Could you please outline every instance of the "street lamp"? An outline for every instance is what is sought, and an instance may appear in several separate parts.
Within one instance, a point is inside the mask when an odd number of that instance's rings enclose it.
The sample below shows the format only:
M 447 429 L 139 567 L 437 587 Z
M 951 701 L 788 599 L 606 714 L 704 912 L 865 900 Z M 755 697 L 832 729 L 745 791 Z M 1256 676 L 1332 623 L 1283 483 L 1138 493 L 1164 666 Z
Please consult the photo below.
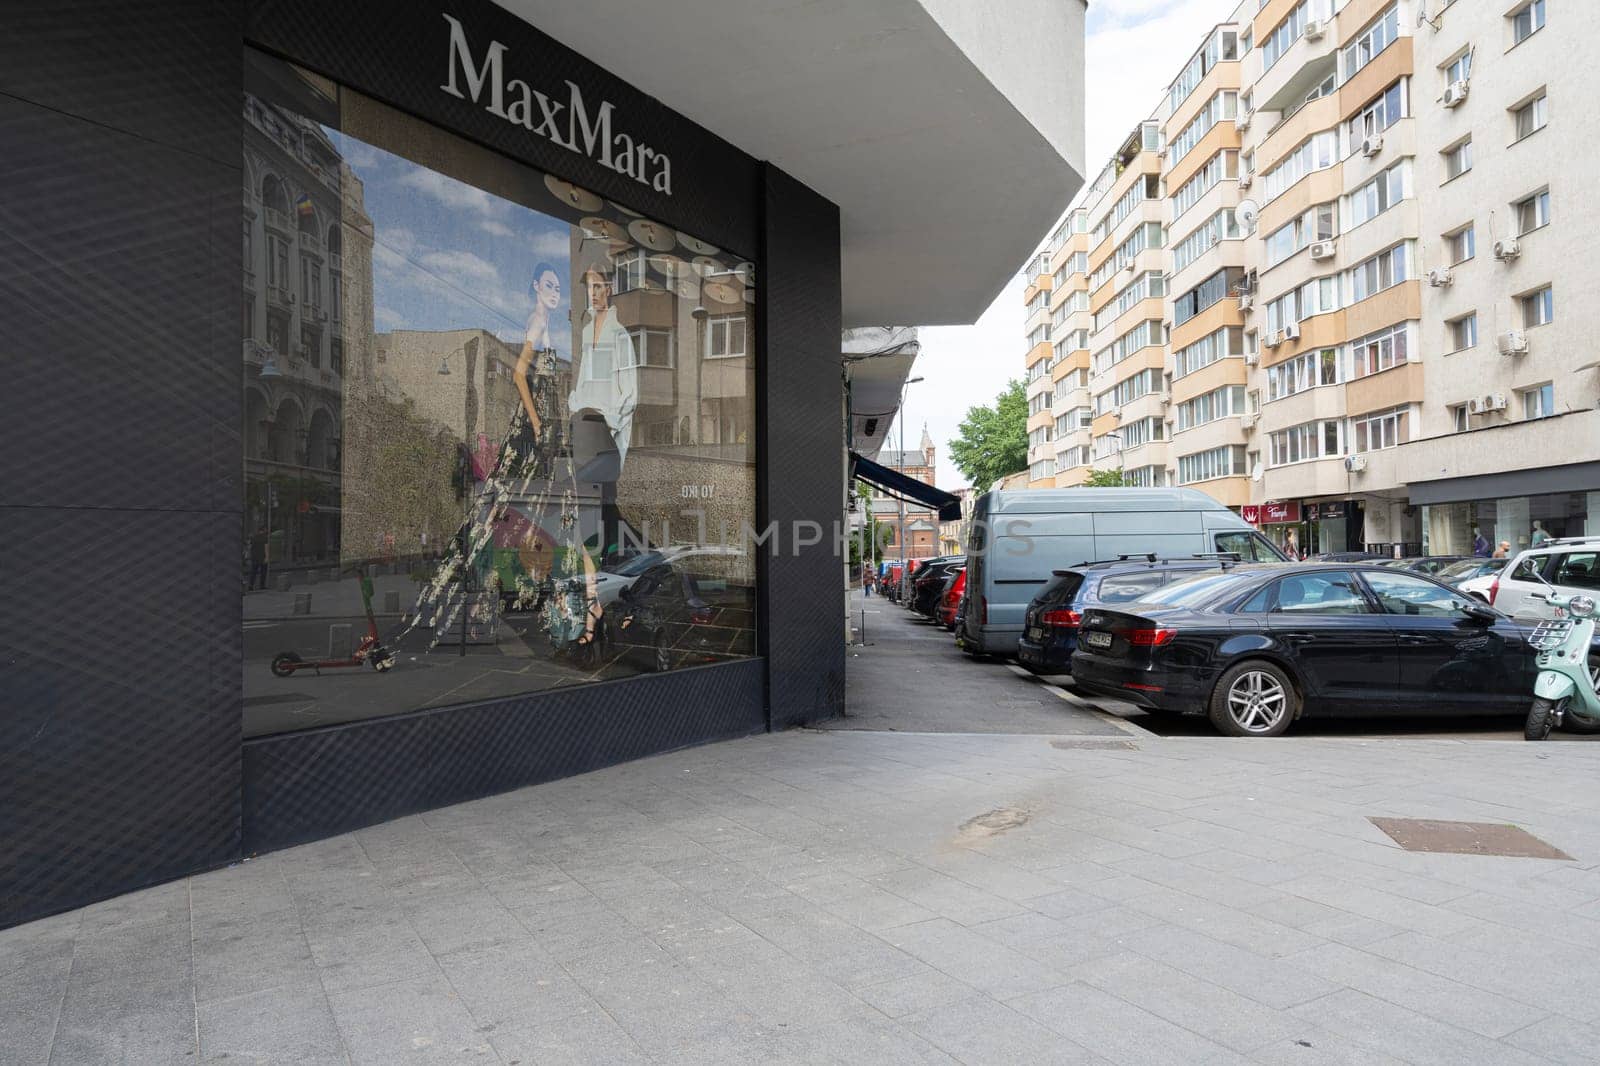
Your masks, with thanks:
M 898 539 L 900 551 L 900 591 L 902 603 L 909 583 L 908 579 L 905 536 L 905 522 L 906 516 L 904 495 L 902 491 L 898 500 Z M 900 393 L 900 404 L 898 412 L 900 446 L 897 463 L 900 473 L 904 473 L 904 451 L 905 397 L 907 386 L 924 381 L 923 377 L 919 376 L 903 381 Z

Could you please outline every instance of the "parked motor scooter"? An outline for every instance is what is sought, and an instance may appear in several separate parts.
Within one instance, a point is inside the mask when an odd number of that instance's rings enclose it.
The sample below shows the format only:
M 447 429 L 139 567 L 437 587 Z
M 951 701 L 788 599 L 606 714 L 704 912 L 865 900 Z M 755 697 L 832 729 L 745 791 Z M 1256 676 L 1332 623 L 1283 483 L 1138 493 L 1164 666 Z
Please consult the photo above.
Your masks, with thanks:
M 1564 723 L 1580 732 L 1600 732 L 1600 669 L 1591 667 L 1590 659 L 1596 626 L 1596 600 L 1590 596 L 1563 594 L 1551 585 L 1547 592 L 1532 594 L 1555 608 L 1557 617 L 1539 622 L 1529 642 L 1538 653 L 1537 663 L 1539 671 L 1534 688 L 1534 698 L 1525 723 L 1525 739 L 1531 741 L 1546 740 L 1554 728 Z

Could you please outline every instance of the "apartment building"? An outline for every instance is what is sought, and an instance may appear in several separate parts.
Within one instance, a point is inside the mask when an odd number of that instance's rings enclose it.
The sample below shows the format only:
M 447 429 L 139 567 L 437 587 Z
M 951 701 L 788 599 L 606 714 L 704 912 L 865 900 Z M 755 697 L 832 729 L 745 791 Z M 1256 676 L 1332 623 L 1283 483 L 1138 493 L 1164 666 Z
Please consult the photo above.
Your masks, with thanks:
M 1131 484 L 1195 486 L 1306 551 L 1470 552 L 1475 535 L 1524 547 L 1537 524 L 1552 535 L 1600 531 L 1600 355 L 1585 341 L 1598 324 L 1593 238 L 1600 209 L 1583 191 L 1583 154 L 1600 130 L 1582 78 L 1582 42 L 1600 42 L 1600 5 L 1567 0 L 1498 4 L 1459 0 L 1244 0 L 1203 38 L 1148 118 L 1132 131 L 1032 262 L 1035 284 L 1047 280 L 1055 341 L 1047 357 L 1029 335 L 1030 397 L 1052 395 L 1054 458 L 1044 481 L 1045 440 L 1030 440 L 1032 484 L 1078 485 L 1096 469 L 1119 469 Z M 1086 316 L 1056 313 L 1084 293 Z

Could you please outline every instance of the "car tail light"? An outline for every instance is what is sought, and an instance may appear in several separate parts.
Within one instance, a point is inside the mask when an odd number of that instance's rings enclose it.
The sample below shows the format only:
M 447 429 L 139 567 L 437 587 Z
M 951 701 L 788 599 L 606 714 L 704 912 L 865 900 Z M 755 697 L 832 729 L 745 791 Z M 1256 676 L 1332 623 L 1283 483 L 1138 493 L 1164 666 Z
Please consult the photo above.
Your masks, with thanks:
M 1040 623 L 1045 627 L 1077 629 L 1081 624 L 1082 614 L 1068 608 L 1054 608 L 1045 611 L 1039 618 Z
M 1128 643 L 1133 646 L 1146 646 L 1150 647 L 1163 646 L 1172 642 L 1177 637 L 1177 630 L 1170 628 L 1131 629 L 1123 634 Z
M 709 606 L 702 605 L 691 608 L 689 615 L 691 623 L 696 624 L 708 624 L 713 620 L 714 614 L 714 610 Z
M 1496 599 L 1499 589 L 1499 580 L 1497 575 L 1492 581 L 1487 591 L 1487 601 L 1491 606 L 1495 604 Z

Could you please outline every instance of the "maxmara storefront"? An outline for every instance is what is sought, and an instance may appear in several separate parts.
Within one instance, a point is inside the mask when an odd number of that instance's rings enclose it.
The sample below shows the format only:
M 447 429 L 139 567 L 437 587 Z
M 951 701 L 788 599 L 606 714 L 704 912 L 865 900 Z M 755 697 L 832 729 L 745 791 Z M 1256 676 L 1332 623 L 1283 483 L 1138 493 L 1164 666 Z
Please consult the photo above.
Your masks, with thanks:
M 683 746 L 836 716 L 844 699 L 836 523 L 845 495 L 840 333 L 847 324 L 973 321 L 1080 184 L 1082 4 L 1025 0 L 1006 20 L 941 0 L 869 0 L 842 10 L 760 3 L 677 5 L 263 0 L 253 3 L 33 4 L 5 14 L 0 44 L 0 318 L 4 628 L 0 651 L 0 926 L 385 819 Z

